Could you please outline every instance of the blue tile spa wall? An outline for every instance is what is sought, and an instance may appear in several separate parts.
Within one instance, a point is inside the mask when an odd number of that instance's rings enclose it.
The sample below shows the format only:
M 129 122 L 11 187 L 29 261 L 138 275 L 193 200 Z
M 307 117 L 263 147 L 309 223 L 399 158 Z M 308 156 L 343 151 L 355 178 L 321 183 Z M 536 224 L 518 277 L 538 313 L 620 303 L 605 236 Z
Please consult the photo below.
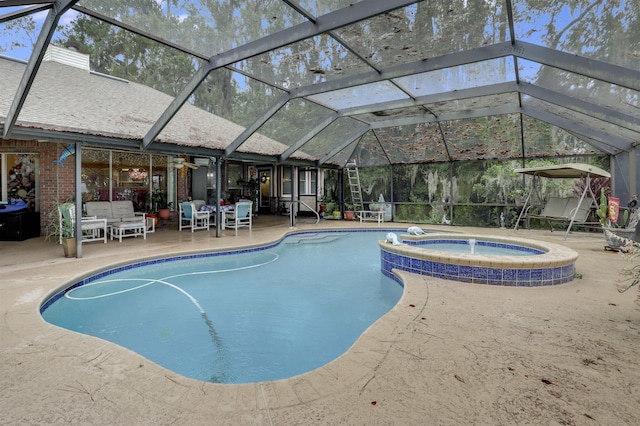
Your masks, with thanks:
M 381 268 L 383 273 L 388 276 L 393 277 L 392 268 L 418 274 L 462 282 L 498 285 L 517 286 L 537 286 L 561 284 L 573 280 L 575 273 L 574 264 L 556 267 L 540 267 L 524 269 L 497 267 L 459 265 L 442 261 L 425 260 L 411 257 L 406 255 L 394 253 L 381 249 Z

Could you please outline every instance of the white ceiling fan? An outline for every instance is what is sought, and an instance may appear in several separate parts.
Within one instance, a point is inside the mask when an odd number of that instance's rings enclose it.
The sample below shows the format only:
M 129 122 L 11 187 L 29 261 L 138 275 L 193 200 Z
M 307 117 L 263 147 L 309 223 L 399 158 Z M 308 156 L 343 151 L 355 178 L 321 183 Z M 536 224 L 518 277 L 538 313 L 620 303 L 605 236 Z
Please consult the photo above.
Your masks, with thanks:
M 193 169 L 197 169 L 199 166 L 193 163 L 189 162 L 187 162 L 184 158 L 180 157 L 175 157 L 170 159 L 168 163 L 169 167 L 174 167 L 178 169 L 180 169 L 186 166 L 187 167 Z

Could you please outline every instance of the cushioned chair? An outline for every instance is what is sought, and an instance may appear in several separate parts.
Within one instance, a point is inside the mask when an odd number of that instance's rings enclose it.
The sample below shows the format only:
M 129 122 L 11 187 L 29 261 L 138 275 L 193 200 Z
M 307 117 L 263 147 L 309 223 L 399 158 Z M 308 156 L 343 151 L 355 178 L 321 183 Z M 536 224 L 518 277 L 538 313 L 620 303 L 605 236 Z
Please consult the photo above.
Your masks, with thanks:
M 180 231 L 186 228 L 190 228 L 192 232 L 198 229 L 205 229 L 209 230 L 210 226 L 210 211 L 198 211 L 193 202 L 182 202 L 180 205 L 180 218 L 179 229 Z
M 242 201 L 235 203 L 235 211 L 230 211 L 225 213 L 225 228 L 231 228 L 235 229 L 235 234 L 237 235 L 238 228 L 247 227 L 251 230 L 252 226 L 252 201 Z
M 99 219 L 96 217 L 81 217 L 81 225 L 82 235 L 81 242 L 89 242 L 102 240 L 105 244 L 107 241 L 107 219 Z M 74 235 L 75 231 L 75 205 L 71 203 L 63 203 L 58 206 L 59 228 L 59 242 L 61 245 L 63 235 Z
M 591 204 L 590 199 L 585 198 L 580 204 L 580 198 L 574 197 L 550 197 L 540 214 L 534 214 L 527 212 L 526 221 L 527 219 L 527 227 L 530 227 L 529 223 L 531 219 L 542 219 L 547 221 L 551 231 L 553 231 L 552 221 L 561 221 L 568 222 L 572 220 L 574 224 L 590 224 L 588 220 L 591 209 Z

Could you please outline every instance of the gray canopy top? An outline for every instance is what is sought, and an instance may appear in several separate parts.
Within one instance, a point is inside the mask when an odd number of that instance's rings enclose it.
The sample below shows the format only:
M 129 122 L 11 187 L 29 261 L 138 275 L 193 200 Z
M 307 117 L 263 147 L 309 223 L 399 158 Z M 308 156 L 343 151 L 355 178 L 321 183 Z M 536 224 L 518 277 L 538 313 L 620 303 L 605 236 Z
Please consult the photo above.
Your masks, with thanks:
M 588 175 L 591 177 L 604 177 L 609 178 L 611 177 L 610 173 L 600 168 L 588 164 L 576 163 L 568 163 L 566 164 L 556 165 L 525 168 L 520 168 L 513 170 L 517 173 L 521 173 L 551 178 L 577 178 L 584 177 Z

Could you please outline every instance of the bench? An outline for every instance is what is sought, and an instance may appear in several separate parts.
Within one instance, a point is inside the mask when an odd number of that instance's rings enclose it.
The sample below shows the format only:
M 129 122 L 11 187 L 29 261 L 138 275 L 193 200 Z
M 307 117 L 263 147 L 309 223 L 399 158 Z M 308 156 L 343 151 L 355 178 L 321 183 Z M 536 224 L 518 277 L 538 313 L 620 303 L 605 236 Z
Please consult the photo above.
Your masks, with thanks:
M 361 223 L 364 221 L 376 220 L 379 224 L 384 222 L 384 218 L 385 212 L 384 210 L 361 210 L 356 212 L 359 217 Z
M 120 222 L 144 222 L 145 217 L 145 213 L 134 211 L 133 202 L 130 200 L 123 200 L 119 201 L 92 201 L 86 202 L 85 207 L 87 216 L 92 216 L 101 219 L 106 219 L 108 225 Z
M 552 232 L 553 230 L 552 221 L 563 222 L 569 222 L 573 219 L 573 224 L 579 224 L 586 225 L 597 224 L 600 222 L 588 222 L 591 211 L 591 204 L 590 199 L 583 199 L 582 203 L 579 207 L 580 202 L 580 198 L 576 197 L 550 197 L 540 213 L 536 214 L 527 212 L 526 219 L 527 227 L 530 227 L 530 219 L 539 219 L 547 221 Z

